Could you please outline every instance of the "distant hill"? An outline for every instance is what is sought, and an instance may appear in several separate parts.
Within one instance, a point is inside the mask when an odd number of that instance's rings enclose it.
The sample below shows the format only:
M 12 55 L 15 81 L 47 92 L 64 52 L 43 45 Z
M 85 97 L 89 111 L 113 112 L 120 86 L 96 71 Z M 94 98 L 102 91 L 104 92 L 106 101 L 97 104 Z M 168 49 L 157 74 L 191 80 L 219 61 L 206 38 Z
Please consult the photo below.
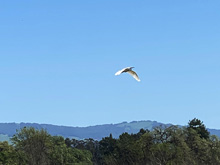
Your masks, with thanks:
M 112 137 L 118 138 L 120 134 L 124 132 L 133 133 L 137 133 L 141 128 L 151 130 L 155 127 L 158 126 L 163 125 L 170 126 L 173 124 L 165 124 L 154 121 L 150 121 L 148 120 L 146 121 L 142 121 L 124 122 L 117 124 L 108 124 L 92 126 L 84 127 L 80 127 L 60 126 L 48 124 L 26 123 L 0 123 L 0 141 L 7 140 L 11 137 L 16 133 L 16 130 L 18 130 L 24 127 L 33 127 L 37 129 L 41 129 L 42 128 L 47 130 L 49 134 L 53 135 L 54 136 L 59 135 L 64 137 L 79 139 L 91 138 L 99 140 L 103 139 L 102 138 L 110 135 L 110 133 L 114 136 Z M 210 129 L 207 130 L 212 134 L 214 134 L 220 137 L 220 130 Z

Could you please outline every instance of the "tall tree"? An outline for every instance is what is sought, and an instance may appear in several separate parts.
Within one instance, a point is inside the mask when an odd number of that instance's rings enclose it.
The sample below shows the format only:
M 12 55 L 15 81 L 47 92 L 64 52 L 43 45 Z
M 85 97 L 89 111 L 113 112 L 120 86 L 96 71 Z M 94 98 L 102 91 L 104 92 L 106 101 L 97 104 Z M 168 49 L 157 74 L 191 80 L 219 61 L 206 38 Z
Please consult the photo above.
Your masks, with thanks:
M 188 124 L 188 128 L 192 128 L 192 129 L 196 130 L 196 131 L 200 136 L 202 138 L 207 139 L 209 138 L 209 134 L 210 134 L 201 120 L 195 118 L 191 120 L 191 122 L 190 120 Z
M 116 146 L 116 142 L 117 140 L 112 137 L 112 134 L 109 135 L 111 136 L 103 138 L 99 143 L 100 159 L 100 163 L 103 164 L 110 165 L 110 164 L 114 165 L 117 164 L 117 160 L 116 159 L 118 158 L 114 157 L 118 155 L 119 154 L 115 154 Z
M 49 146 L 51 145 L 50 136 L 47 132 L 47 131 L 43 129 L 39 130 L 35 130 L 35 129 L 31 127 L 29 128 L 24 127 L 24 128 L 17 132 L 11 139 L 12 143 L 14 144 L 16 149 L 20 151 L 23 151 L 27 157 L 27 163 L 33 165 L 45 165 L 49 164 L 49 157 L 48 159 L 49 151 Z

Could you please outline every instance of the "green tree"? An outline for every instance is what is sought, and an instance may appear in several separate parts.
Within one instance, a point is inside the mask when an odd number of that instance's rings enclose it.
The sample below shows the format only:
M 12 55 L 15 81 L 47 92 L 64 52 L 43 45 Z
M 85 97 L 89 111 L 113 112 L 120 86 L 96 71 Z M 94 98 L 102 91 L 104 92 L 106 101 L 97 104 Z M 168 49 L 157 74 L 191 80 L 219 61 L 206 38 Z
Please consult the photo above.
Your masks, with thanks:
M 66 143 L 67 147 L 72 147 L 72 144 L 71 139 L 67 138 L 65 140 L 65 145 Z
M 98 164 L 99 162 L 100 155 L 99 152 L 99 143 L 98 141 L 91 138 L 83 140 L 85 141 L 85 149 L 90 151 L 92 154 L 93 159 L 92 157 L 92 159 L 94 163 L 94 164 Z
M 209 138 L 209 134 L 210 134 L 201 120 L 195 118 L 193 119 L 190 121 L 189 120 L 188 127 L 188 128 L 192 128 L 193 129 L 199 134 L 201 138 L 207 139 Z
M 51 136 L 52 142 L 52 144 L 50 152 L 50 164 L 53 165 L 57 165 L 76 164 L 88 164 L 86 165 L 92 164 L 92 155 L 89 151 L 85 150 L 80 150 L 75 148 L 67 147 L 67 146 L 63 137 L 59 136 L 53 136 L 52 138 Z
M 191 151 L 191 155 L 193 156 L 194 160 L 195 163 L 200 165 L 210 164 L 211 157 L 210 154 L 209 140 L 204 138 L 201 138 L 201 136 L 195 129 L 191 128 L 187 128 L 186 131 L 186 142 L 189 147 Z
M 16 152 L 13 146 L 8 144 L 8 142 L 6 141 L 2 142 L 0 142 L 0 165 L 14 165 L 23 164 L 25 163 L 24 159 L 25 160 L 23 155 L 21 154 L 23 153 L 17 152 Z
M 47 131 L 43 129 L 39 130 L 35 130 L 35 129 L 31 127 L 29 128 L 24 127 L 24 128 L 18 131 L 17 132 L 11 139 L 11 140 L 15 147 L 15 149 L 21 152 L 24 152 L 27 158 L 27 163 L 33 165 L 45 165 L 49 164 L 49 157 L 48 159 L 49 152 L 49 148 L 51 144 L 50 137 L 51 137 L 47 132 Z
M 209 144 L 210 150 L 211 164 L 215 165 L 220 164 L 220 141 L 218 137 L 214 135 L 213 134 L 210 138 L 210 142 Z
M 70 156 L 71 157 L 68 153 L 68 150 L 63 137 L 59 136 L 55 136 L 51 137 L 51 144 L 52 142 L 50 149 L 50 164 L 53 165 L 62 165 L 67 164 L 67 162 L 71 161 L 71 160 Z
M 152 131 L 153 139 L 154 143 L 150 149 L 151 153 L 151 162 L 155 164 L 193 164 L 193 162 L 189 153 L 190 149 L 185 142 L 185 140 L 184 133 L 182 129 L 177 127 L 178 126 L 172 126 L 168 127 L 160 126 L 161 127 L 157 127 Z
M 122 133 L 124 134 L 120 135 L 118 140 L 117 141 L 117 146 L 118 160 L 119 164 L 130 165 L 136 165 L 140 164 L 140 163 L 143 158 L 143 153 L 140 146 L 140 142 L 139 144 L 138 141 L 141 136 L 138 138 L 137 134 L 131 134 L 131 135 L 127 133 Z
M 153 135 L 149 132 L 151 131 L 144 131 L 146 132 L 142 134 L 140 138 L 137 142 L 137 144 L 140 144 L 137 146 L 140 146 L 140 149 L 143 154 L 143 158 L 144 159 L 140 160 L 142 164 L 150 164 L 152 155 L 150 154 L 152 154 L 151 149 L 154 143 L 153 139 Z M 140 132 L 142 131 L 144 130 L 140 130 Z
M 109 135 L 111 136 L 103 138 L 99 143 L 99 150 L 100 154 L 98 154 L 99 156 L 99 163 L 102 164 L 113 164 L 111 165 L 117 164 L 117 157 L 116 159 L 117 154 L 115 152 L 116 146 L 116 142 L 117 140 L 112 137 L 112 134 Z

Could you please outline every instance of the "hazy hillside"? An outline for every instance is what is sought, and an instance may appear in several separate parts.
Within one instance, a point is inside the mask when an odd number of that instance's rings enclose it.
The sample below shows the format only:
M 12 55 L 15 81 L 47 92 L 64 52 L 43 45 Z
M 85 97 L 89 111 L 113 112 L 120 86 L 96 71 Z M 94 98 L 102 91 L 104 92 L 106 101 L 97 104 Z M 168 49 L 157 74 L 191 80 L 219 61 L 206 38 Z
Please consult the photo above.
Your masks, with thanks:
M 17 129 L 20 129 L 24 127 L 33 127 L 39 129 L 43 128 L 47 130 L 52 136 L 59 135 L 66 137 L 79 139 L 90 138 L 91 138 L 99 140 L 103 137 L 109 136 L 110 133 L 116 138 L 121 134 L 124 132 L 133 133 L 137 133 L 141 128 L 145 129 L 152 130 L 155 126 L 164 125 L 170 126 L 172 124 L 165 124 L 154 121 L 148 121 L 134 121 L 129 123 L 125 122 L 117 124 L 108 124 L 100 125 L 85 127 L 78 127 L 60 126 L 48 124 L 26 123 L 0 123 L 0 141 L 4 140 L 8 140 L 7 139 L 15 134 Z M 220 137 L 220 130 L 208 129 L 212 135 L 213 134 L 214 134 Z

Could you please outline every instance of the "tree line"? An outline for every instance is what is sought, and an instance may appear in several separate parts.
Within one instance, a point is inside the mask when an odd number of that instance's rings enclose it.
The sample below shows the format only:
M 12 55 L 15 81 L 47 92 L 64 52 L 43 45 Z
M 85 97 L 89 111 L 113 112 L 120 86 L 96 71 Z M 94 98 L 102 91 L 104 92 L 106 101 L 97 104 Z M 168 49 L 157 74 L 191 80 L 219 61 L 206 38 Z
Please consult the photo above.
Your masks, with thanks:
M 220 165 L 220 141 L 218 137 L 214 135 L 210 135 L 205 126 L 199 119 L 193 118 L 186 127 L 171 126 L 169 127 L 163 126 L 155 127 L 152 131 L 141 129 L 138 133 L 134 134 L 122 133 L 117 139 L 113 138 L 111 134 L 99 141 L 92 139 L 92 138 L 81 140 L 66 138 L 61 137 L 63 136 L 51 136 L 45 129 L 38 130 L 31 127 L 25 127 L 17 131 L 17 132 L 11 139 L 11 145 L 6 141 L 0 143 L 0 165 L 93 165 L 167 165 Z

